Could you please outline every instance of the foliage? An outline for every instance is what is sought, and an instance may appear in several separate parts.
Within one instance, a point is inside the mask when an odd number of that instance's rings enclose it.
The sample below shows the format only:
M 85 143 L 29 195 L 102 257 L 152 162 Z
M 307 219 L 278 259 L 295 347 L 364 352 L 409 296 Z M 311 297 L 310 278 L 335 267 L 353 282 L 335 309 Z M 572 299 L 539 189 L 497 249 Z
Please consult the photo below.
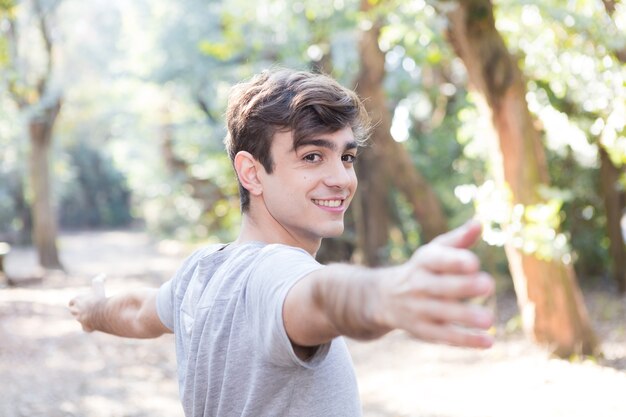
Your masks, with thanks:
M 530 109 L 542 123 L 547 147 L 550 152 L 549 166 L 554 185 L 567 192 L 570 196 L 563 201 L 562 217 L 564 230 L 568 231 L 575 254 L 578 259 L 577 267 L 586 275 L 603 273 L 602 265 L 607 265 L 606 218 L 599 190 L 598 169 L 599 163 L 597 146 L 606 147 L 615 163 L 621 166 L 626 142 L 624 114 L 626 99 L 626 67 L 618 60 L 617 51 L 626 46 L 624 27 L 625 8 L 618 4 L 616 14 L 610 16 L 599 1 L 574 1 L 571 7 L 564 7 L 558 2 L 543 2 L 531 1 L 519 2 L 503 1 L 497 16 L 498 27 L 505 35 L 510 49 L 520 57 L 520 65 L 529 81 L 527 98 Z
M 64 93 L 64 105 L 55 134 L 54 163 L 61 219 L 65 226 L 122 225 L 133 217 L 144 220 L 153 232 L 183 239 L 230 239 L 236 234 L 239 216 L 236 182 L 221 143 L 225 133 L 222 118 L 230 85 L 274 64 L 300 68 L 322 67 L 350 87 L 359 69 L 357 50 L 358 31 L 382 23 L 379 45 L 385 54 L 387 107 L 393 115 L 392 135 L 408 149 L 415 164 L 435 189 L 454 227 L 476 211 L 499 215 L 504 203 L 488 199 L 474 207 L 467 195 L 485 193 L 494 175 L 489 161 L 490 133 L 478 115 L 476 99 L 468 94 L 464 69 L 448 45 L 443 8 L 451 7 L 452 1 L 396 0 L 378 1 L 372 12 L 360 13 L 358 0 L 285 1 L 281 0 L 210 2 L 198 0 L 135 2 L 109 1 L 81 2 L 66 0 L 55 9 L 57 24 L 52 28 L 59 46 L 56 51 L 57 68 L 50 86 Z M 565 241 L 556 256 L 564 256 L 571 244 L 577 267 L 587 275 L 603 274 L 607 260 L 606 220 L 598 185 L 598 145 L 606 148 L 617 165 L 626 163 L 626 66 L 620 60 L 620 50 L 626 50 L 626 7 L 618 2 L 611 16 L 597 0 L 558 1 L 494 1 L 497 25 L 528 80 L 527 104 L 543 129 L 553 187 L 538 207 L 507 208 L 508 217 L 530 226 L 517 234 L 523 248 L 549 256 L 546 244 Z M 23 178 L 26 170 L 24 115 L 6 106 L 11 53 L 4 21 L 15 12 L 13 1 L 1 0 L 0 11 L 0 196 L 12 195 L 10 178 Z M 394 193 L 396 223 L 387 251 L 394 260 L 403 260 L 420 242 L 419 227 L 412 218 L 406 201 Z M 14 229 L 19 220 L 12 198 L 0 198 L 0 232 Z M 495 265 L 502 265 L 502 250 L 496 248 L 489 255 Z M 23 62 L 35 65 L 40 57 L 34 48 Z M 492 220 L 493 230 L 485 238 L 496 244 L 499 230 Z
M 386 24 L 383 28 L 379 46 L 386 52 L 386 63 L 387 75 L 385 84 L 390 101 L 390 109 L 393 113 L 392 135 L 408 149 L 416 166 L 432 185 L 440 199 L 451 226 L 457 226 L 473 215 L 473 208 L 462 204 L 455 195 L 455 189 L 467 183 L 481 183 L 489 176 L 484 170 L 486 155 L 482 155 L 478 158 L 469 158 L 466 151 L 469 141 L 460 140 L 461 130 L 467 123 L 463 116 L 475 106 L 469 98 L 465 83 L 464 69 L 459 64 L 445 37 L 446 21 L 433 6 L 424 1 L 408 2 L 397 1 L 383 8 Z M 419 227 L 411 218 L 406 202 L 396 196 L 394 204 L 398 209 L 401 228 L 406 239 L 392 239 L 390 253 L 395 260 L 406 259 L 420 242 Z M 501 263 L 503 259 L 501 251 L 496 253 L 500 259 L 494 263 Z M 472 129 L 470 137 L 476 133 Z
M 4 171 L 0 173 L 0 183 L 2 183 L 2 187 L 0 187 L 0 241 L 19 242 L 26 240 L 26 236 L 23 236 L 24 225 L 20 217 L 19 208 L 17 205 L 16 197 L 21 191 L 22 184 L 19 173 L 15 171 Z
M 513 204 L 512 194 L 508 188 L 497 187 L 493 181 L 489 179 L 479 187 L 473 186 L 464 186 L 457 188 L 457 194 L 462 201 L 474 201 L 477 217 L 484 223 L 484 239 L 489 245 L 502 246 L 510 242 L 515 247 L 528 254 L 532 254 L 540 259 L 547 260 L 558 259 L 565 263 L 572 263 L 571 252 L 566 235 L 561 233 L 562 209 L 563 201 L 569 198 L 559 190 L 545 187 L 540 190 L 542 199 L 538 203 L 530 205 Z
M 131 195 L 123 175 L 112 165 L 112 161 L 104 156 L 95 149 L 84 143 L 79 143 L 67 149 L 74 177 L 72 182 L 66 186 L 59 202 L 60 221 L 61 227 L 72 228 L 117 227 L 126 226 L 131 222 L 132 218 L 130 211 L 130 199 Z
M 19 114 L 13 102 L 8 98 L 6 94 L 0 91 L 0 221 L 0 240 L 7 240 L 13 243 L 25 242 L 29 240 L 30 231 L 24 221 L 27 217 L 20 206 L 21 200 L 25 197 L 23 188 L 26 167 L 21 163 L 25 154 L 25 147 L 14 144 L 16 140 L 22 132 L 18 123 L 13 122 L 19 119 Z

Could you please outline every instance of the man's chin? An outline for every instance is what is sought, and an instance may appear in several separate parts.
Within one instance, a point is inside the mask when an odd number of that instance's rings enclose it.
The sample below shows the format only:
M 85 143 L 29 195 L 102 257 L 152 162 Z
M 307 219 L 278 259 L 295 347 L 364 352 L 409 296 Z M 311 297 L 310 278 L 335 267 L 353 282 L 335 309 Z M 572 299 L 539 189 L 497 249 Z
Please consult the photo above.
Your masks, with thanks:
M 326 230 L 324 232 L 322 236 L 324 238 L 334 238 L 338 237 L 342 235 L 344 231 L 344 227 L 343 222 L 342 224 L 334 226 L 335 227 L 330 227 Z

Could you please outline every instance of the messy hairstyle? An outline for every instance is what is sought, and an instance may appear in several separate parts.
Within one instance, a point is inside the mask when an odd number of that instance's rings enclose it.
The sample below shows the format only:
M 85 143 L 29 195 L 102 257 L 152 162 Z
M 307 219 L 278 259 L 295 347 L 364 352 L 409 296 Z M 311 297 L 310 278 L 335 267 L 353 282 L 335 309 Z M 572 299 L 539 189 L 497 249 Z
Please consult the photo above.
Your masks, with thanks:
M 275 69 L 266 71 L 254 77 L 250 81 L 238 84 L 232 90 L 227 107 L 226 118 L 228 132 L 225 141 L 227 152 L 232 162 L 239 151 L 247 151 L 262 164 L 267 173 L 272 173 L 274 164 L 270 151 L 272 139 L 277 132 L 292 131 L 294 148 L 298 148 L 300 144 L 317 135 L 332 133 L 347 127 L 351 128 L 358 144 L 363 145 L 370 131 L 370 124 L 365 108 L 356 94 L 326 75 L 283 69 Z M 245 212 L 249 207 L 250 199 L 249 192 L 239 183 L 241 209 Z

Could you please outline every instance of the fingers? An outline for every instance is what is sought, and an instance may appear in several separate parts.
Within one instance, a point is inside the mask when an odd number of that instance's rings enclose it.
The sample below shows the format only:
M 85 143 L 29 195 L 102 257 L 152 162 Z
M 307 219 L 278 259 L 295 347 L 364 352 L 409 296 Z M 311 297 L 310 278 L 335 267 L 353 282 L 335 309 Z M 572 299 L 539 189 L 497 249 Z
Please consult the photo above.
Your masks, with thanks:
M 388 305 L 389 315 L 383 320 L 391 327 L 402 328 L 414 336 L 427 341 L 474 348 L 489 348 L 493 343 L 493 337 L 486 332 L 493 324 L 493 313 L 484 307 L 467 303 L 468 299 L 489 296 L 495 292 L 495 282 L 490 275 L 480 270 L 480 262 L 477 256 L 467 249 L 480 237 L 481 225 L 476 221 L 469 221 L 463 226 L 443 235 L 416 251 L 412 258 L 400 269 L 399 280 L 389 294 L 391 301 Z
M 91 332 L 94 330 L 88 323 L 88 312 L 95 302 L 96 298 L 91 291 L 80 294 L 71 299 L 68 303 L 68 308 L 72 316 L 80 323 L 82 327 L 85 332 Z
M 68 307 L 70 311 L 74 314 L 74 312 L 78 312 L 81 308 L 81 307 L 84 303 L 84 299 L 89 295 L 86 293 L 82 293 L 72 298 L 68 303 Z
M 434 300 L 420 302 L 418 307 L 414 310 L 417 315 L 416 322 L 420 319 L 441 325 L 446 324 L 452 324 L 469 328 L 484 330 L 489 329 L 493 324 L 494 319 L 493 314 L 489 309 L 481 306 L 448 301 Z
M 439 324 L 428 322 L 420 322 L 412 329 L 406 329 L 414 336 L 428 342 L 448 344 L 453 346 L 477 348 L 488 348 L 492 346 L 494 342 L 494 338 L 485 331 L 478 331 L 461 327 L 451 324 Z
M 441 343 L 457 346 L 477 348 L 487 348 L 493 345 L 494 338 L 486 332 L 493 325 L 494 319 L 493 313 L 488 309 L 484 307 L 456 302 L 433 300 L 426 300 L 419 303 L 419 307 L 414 310 L 416 314 L 406 330 L 412 335 L 428 342 Z
M 492 295 L 495 289 L 495 283 L 492 277 L 486 273 L 479 273 L 474 276 L 468 276 L 464 275 L 460 276 L 450 275 L 436 276 L 432 276 L 416 280 L 416 293 L 430 297 L 440 299 L 456 299 L 461 300 Z
M 76 297 L 72 299 L 71 299 L 68 304 L 68 308 L 70 312 L 74 317 L 78 319 L 81 314 L 83 307 L 81 304 L 80 297 Z
M 478 272 L 480 267 L 480 262 L 478 258 L 474 253 L 467 250 L 438 245 L 431 243 L 419 249 L 415 254 L 411 260 L 417 266 L 428 270 L 435 273 L 469 274 Z
M 449 300 L 424 297 L 414 297 L 412 301 L 396 311 L 400 320 L 399 327 L 407 331 L 413 336 L 428 342 L 449 344 L 450 345 L 477 348 L 489 348 L 493 343 L 493 337 L 486 332 L 494 323 L 493 312 L 488 308 L 463 302 L 458 300 Z
M 428 299 L 414 300 L 413 304 L 405 307 L 401 312 L 403 316 L 401 328 L 405 330 L 415 337 L 428 342 L 446 344 L 456 346 L 476 348 L 487 348 L 493 345 L 494 339 L 487 331 L 493 324 L 494 320 L 493 313 L 487 308 L 475 305 L 467 304 L 457 301 L 452 301 Z
M 479 221 L 472 219 L 461 226 L 435 238 L 431 243 L 448 247 L 461 248 L 470 248 L 478 239 L 482 230 L 482 226 Z
M 486 348 L 493 344 L 493 337 L 485 332 L 493 325 L 493 313 L 487 308 L 467 302 L 472 298 L 489 296 L 495 292 L 495 282 L 491 276 L 484 272 L 449 274 L 451 273 L 434 273 L 430 270 L 421 268 L 413 269 L 409 267 L 400 273 L 400 277 L 405 274 L 401 281 L 392 280 L 387 281 L 391 286 L 386 294 L 391 301 L 386 305 L 388 315 L 384 316 L 384 322 L 390 327 L 402 328 L 414 336 L 427 341 L 467 347 Z

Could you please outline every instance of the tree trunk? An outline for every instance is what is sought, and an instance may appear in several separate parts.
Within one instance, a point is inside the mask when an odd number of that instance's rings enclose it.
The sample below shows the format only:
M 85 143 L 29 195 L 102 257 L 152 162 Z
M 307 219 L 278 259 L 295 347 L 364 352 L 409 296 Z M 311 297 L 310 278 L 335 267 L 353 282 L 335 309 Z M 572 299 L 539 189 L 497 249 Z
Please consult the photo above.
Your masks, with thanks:
M 612 275 L 618 286 L 619 292 L 622 294 L 626 293 L 626 253 L 621 225 L 621 219 L 624 214 L 624 210 L 626 207 L 626 195 L 622 189 L 618 189 L 620 172 L 612 163 L 606 150 L 600 145 L 601 169 L 601 181 L 604 198 L 607 221 L 607 226 L 610 243 L 610 253 L 612 261 Z M 616 9 L 616 1 L 612 0 L 603 0 L 604 7 L 609 17 L 613 19 L 614 13 Z M 626 47 L 622 47 L 613 51 L 615 56 L 622 64 L 626 64 Z
M 373 144 L 371 148 L 361 153 L 356 169 L 359 179 L 359 187 L 353 203 L 353 211 L 357 235 L 357 257 L 355 261 L 371 266 L 375 266 L 384 263 L 386 246 L 388 242 L 391 219 L 389 203 L 388 183 L 383 174 L 379 172 L 377 164 L 377 150 Z
M 360 183 L 359 188 L 358 208 L 354 208 L 359 239 L 359 247 L 363 249 L 367 262 L 374 265 L 380 263 L 381 250 L 387 243 L 390 223 L 389 198 L 390 185 L 397 188 L 412 205 L 415 218 L 421 227 L 424 241 L 428 241 L 447 230 L 447 223 L 438 198 L 428 183 L 416 169 L 407 150 L 393 139 L 390 133 L 392 117 L 387 105 L 383 84 L 385 73 L 385 55 L 378 46 L 381 23 L 376 21 L 369 30 L 362 32 L 359 44 L 359 50 L 361 70 L 355 83 L 355 90 L 363 100 L 374 126 L 369 147 L 363 149 L 357 165 Z M 368 12 L 373 8 L 369 0 L 361 0 L 361 11 Z
M 12 238 L 12 243 L 20 245 L 27 245 L 32 243 L 32 217 L 31 208 L 28 203 L 25 196 L 25 186 L 22 172 L 18 170 L 12 176 L 8 185 L 9 192 L 14 205 L 16 214 L 19 219 L 19 227 Z
M 481 95 L 485 102 L 484 109 L 489 113 L 499 146 L 499 154 L 494 155 L 494 166 L 500 165 L 501 170 L 495 173 L 503 186 L 508 186 L 512 193 L 513 203 L 528 206 L 542 202 L 537 187 L 549 183 L 544 151 L 541 144 L 539 131 L 535 128 L 525 100 L 525 83 L 517 64 L 507 50 L 503 40 L 496 29 L 491 2 L 487 0 L 467 0 L 458 2 L 456 8 L 448 14 L 450 21 L 449 37 L 455 50 L 466 66 L 471 86 Z M 524 252 L 509 243 L 505 247 L 525 330 L 535 341 L 548 346 L 556 355 L 565 356 L 577 353 L 593 353 L 598 346 L 589 322 L 587 311 L 572 267 L 559 259 L 545 260 Z
M 52 201 L 50 178 L 50 152 L 53 127 L 61 107 L 61 99 L 49 95 L 48 86 L 54 65 L 53 41 L 48 20 L 59 3 L 49 4 L 44 10 L 40 1 L 33 1 L 30 20 L 37 24 L 43 45 L 43 49 L 36 52 L 41 61 L 44 72 L 38 76 L 24 73 L 23 68 L 15 65 L 24 60 L 20 53 L 16 14 L 11 12 L 5 22 L 7 26 L 7 35 L 10 69 L 16 76 L 8 80 L 7 89 L 20 110 L 37 113 L 29 117 L 28 128 L 31 149 L 30 154 L 30 171 L 33 196 L 32 209 L 32 240 L 38 252 L 39 262 L 42 267 L 50 269 L 63 269 L 59 259 L 56 242 L 57 228 L 57 220 Z
M 626 63 L 626 47 L 622 44 L 616 48 L 611 48 L 614 55 L 622 64 Z M 619 1 L 613 0 L 603 0 L 604 7 L 608 15 L 612 18 L 616 10 L 616 3 Z M 612 22 L 617 33 L 621 31 L 615 26 L 615 22 Z
M 49 158 L 53 126 L 61 106 L 61 102 L 58 98 L 53 105 L 43 110 L 41 115 L 34 116 L 29 122 L 29 131 L 31 146 L 31 176 L 33 191 L 33 240 L 38 252 L 40 265 L 45 268 L 52 269 L 63 269 L 59 259 L 56 241 L 57 231 L 57 220 L 52 201 L 50 179 L 50 163 Z
M 607 232 L 610 244 L 610 252 L 612 267 L 612 275 L 618 287 L 620 293 L 624 294 L 626 290 L 626 248 L 624 244 L 624 239 L 621 228 L 621 221 L 626 203 L 626 197 L 619 184 L 620 170 L 614 166 L 606 150 L 600 145 L 600 178 L 607 220 Z
M 173 176 L 179 176 L 183 179 L 185 183 L 191 186 L 191 196 L 201 202 L 203 207 L 203 213 L 210 211 L 214 208 L 216 202 L 226 197 L 221 189 L 209 179 L 199 178 L 193 176 L 188 162 L 177 156 L 174 150 L 174 142 L 175 140 L 171 116 L 168 109 L 164 108 L 161 114 L 161 145 L 162 155 L 167 168 Z

